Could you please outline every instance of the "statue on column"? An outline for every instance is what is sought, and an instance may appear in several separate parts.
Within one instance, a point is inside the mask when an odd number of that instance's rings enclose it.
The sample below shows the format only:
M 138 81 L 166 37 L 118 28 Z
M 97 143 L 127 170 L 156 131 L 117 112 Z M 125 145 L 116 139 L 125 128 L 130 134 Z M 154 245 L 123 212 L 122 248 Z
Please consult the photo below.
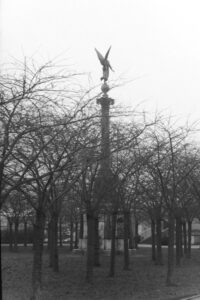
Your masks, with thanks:
M 110 68 L 113 72 L 113 70 L 108 60 L 108 56 L 111 48 L 111 45 L 110 47 L 106 53 L 105 57 L 103 57 L 103 56 L 95 47 L 95 50 L 102 66 L 103 66 L 103 77 L 102 75 L 101 80 L 104 80 L 105 83 L 108 79 L 109 75 L 109 70 Z

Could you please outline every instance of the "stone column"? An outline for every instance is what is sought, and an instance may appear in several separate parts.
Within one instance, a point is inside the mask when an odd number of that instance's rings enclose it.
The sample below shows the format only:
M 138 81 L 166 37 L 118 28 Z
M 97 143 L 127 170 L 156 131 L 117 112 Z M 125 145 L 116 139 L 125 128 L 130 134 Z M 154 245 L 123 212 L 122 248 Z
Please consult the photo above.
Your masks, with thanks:
M 112 195 L 113 175 L 111 171 L 110 164 L 110 118 L 109 114 L 110 106 L 114 104 L 114 100 L 110 98 L 106 93 L 110 90 L 108 85 L 105 81 L 101 87 L 103 94 L 101 98 L 97 99 L 97 104 L 101 104 L 101 155 L 100 168 L 98 176 L 96 180 L 96 184 L 98 192 L 97 192 L 100 202 L 103 207 L 107 205 L 111 200 Z M 102 231 L 104 241 L 101 246 L 106 250 L 111 247 L 109 241 L 104 237 L 108 235 L 104 233 L 107 227 L 107 218 L 108 217 L 104 216 L 104 225 L 102 226 L 103 232 Z

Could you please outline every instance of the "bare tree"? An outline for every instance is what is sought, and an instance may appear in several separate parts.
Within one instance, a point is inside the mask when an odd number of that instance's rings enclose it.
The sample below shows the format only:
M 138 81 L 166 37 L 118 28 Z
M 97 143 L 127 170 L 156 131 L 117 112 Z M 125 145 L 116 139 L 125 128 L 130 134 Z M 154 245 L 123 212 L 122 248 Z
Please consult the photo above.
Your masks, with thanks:
M 188 166 L 184 164 L 184 167 L 180 173 L 179 164 L 180 166 L 179 160 L 187 135 L 187 131 L 182 128 L 177 128 L 173 127 L 170 123 L 167 124 L 161 123 L 154 132 L 152 136 L 152 147 L 153 147 L 157 157 L 154 163 L 154 173 L 157 179 L 157 185 L 163 200 L 164 207 L 168 213 L 168 226 L 169 230 L 168 251 L 168 260 L 167 283 L 169 286 L 174 284 L 172 279 L 174 267 L 174 241 L 175 221 L 176 215 L 178 211 L 179 201 L 178 202 L 179 194 L 179 188 L 182 181 L 188 176 L 192 169 L 191 167 L 188 171 Z

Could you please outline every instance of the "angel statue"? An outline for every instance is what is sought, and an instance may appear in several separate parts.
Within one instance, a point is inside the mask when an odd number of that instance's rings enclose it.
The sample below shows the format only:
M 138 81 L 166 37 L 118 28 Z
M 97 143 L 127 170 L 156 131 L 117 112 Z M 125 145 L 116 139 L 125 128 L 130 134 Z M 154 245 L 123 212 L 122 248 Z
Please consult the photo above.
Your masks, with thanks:
M 113 70 L 107 58 L 108 58 L 109 53 L 111 48 L 111 45 L 107 52 L 104 58 L 103 56 L 95 47 L 95 50 L 99 59 L 101 64 L 102 64 L 103 68 L 103 77 L 102 75 L 101 80 L 104 80 L 105 83 L 108 79 L 109 75 L 109 70 L 110 68 L 113 72 Z

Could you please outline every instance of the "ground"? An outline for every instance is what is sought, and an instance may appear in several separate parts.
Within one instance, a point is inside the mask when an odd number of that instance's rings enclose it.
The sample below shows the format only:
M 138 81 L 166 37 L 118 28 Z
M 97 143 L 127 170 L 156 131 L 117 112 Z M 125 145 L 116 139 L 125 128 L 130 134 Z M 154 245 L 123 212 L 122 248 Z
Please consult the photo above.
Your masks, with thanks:
M 116 272 L 115 278 L 108 278 L 109 264 L 109 256 L 101 254 L 101 267 L 95 268 L 94 273 L 94 281 L 92 285 L 85 284 L 85 255 L 77 254 L 70 253 L 64 246 L 60 251 L 60 272 L 56 274 L 48 267 L 48 254 L 46 250 L 44 254 L 43 277 L 43 299 L 47 300 L 91 300 L 95 299 L 108 300 L 161 300 L 180 299 L 181 296 L 188 296 L 196 294 L 200 294 L 200 249 L 192 249 L 192 259 L 183 258 L 181 267 L 176 267 L 174 279 L 176 286 L 171 287 L 167 287 L 165 283 L 166 279 L 166 260 L 164 266 L 156 266 L 151 260 L 150 248 L 141 247 L 135 254 L 131 256 L 131 271 L 123 271 L 123 255 L 117 255 Z M 3 290 L 3 300 L 28 300 L 30 295 L 31 283 L 32 255 L 31 247 L 27 249 L 20 247 L 18 253 L 10 253 L 6 247 L 2 247 Z M 166 256 L 166 249 L 164 249 L 165 254 Z

